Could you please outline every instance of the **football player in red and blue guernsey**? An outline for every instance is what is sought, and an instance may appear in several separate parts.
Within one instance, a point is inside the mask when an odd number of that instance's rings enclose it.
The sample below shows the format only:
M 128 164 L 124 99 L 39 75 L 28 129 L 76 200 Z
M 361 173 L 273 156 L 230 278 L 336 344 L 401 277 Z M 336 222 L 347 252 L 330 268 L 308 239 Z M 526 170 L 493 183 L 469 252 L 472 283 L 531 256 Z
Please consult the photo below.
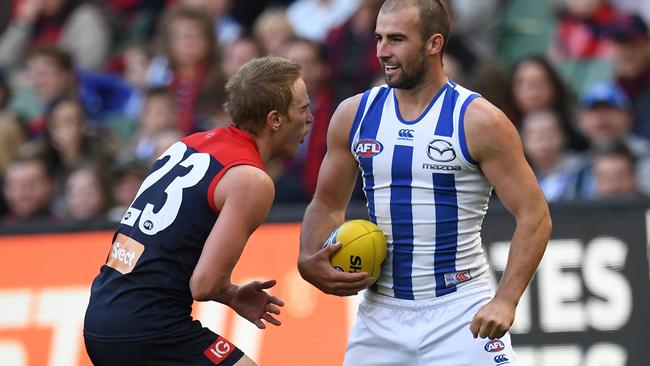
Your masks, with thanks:
M 274 182 L 264 170 L 266 163 L 276 157 L 292 157 L 309 129 L 313 118 L 309 109 L 309 101 L 299 64 L 276 56 L 252 60 L 240 68 L 226 86 L 228 97 L 225 107 L 232 120 L 232 126 L 195 134 L 178 141 L 162 154 L 154 164 L 116 230 L 107 259 L 93 283 L 84 326 L 86 349 L 95 366 L 193 365 L 246 366 L 256 364 L 233 344 L 191 318 L 192 301 L 216 301 L 226 305 L 262 330 L 269 323 L 277 326 L 281 323 L 276 317 L 284 302 L 266 291 L 275 285 L 275 280 L 255 281 L 241 285 L 231 284 L 231 274 L 250 235 L 265 220 L 274 198 Z

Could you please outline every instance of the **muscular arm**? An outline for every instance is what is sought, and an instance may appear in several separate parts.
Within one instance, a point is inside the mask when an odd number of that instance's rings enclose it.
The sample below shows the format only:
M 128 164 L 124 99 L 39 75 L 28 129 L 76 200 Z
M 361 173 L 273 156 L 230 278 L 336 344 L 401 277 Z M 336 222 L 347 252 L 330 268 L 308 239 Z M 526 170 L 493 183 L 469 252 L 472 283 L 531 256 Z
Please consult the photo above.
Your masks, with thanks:
M 278 306 L 283 306 L 282 300 L 269 294 L 265 290 L 275 286 L 276 280 L 260 281 L 253 281 L 244 285 L 235 285 L 231 283 L 231 274 L 241 255 L 248 238 L 264 221 L 272 204 L 274 196 L 274 187 L 271 178 L 264 172 L 252 166 L 242 165 L 228 169 L 217 185 L 214 195 L 215 205 L 221 211 L 207 239 L 200 257 L 190 280 L 190 289 L 194 299 L 200 301 L 214 300 L 227 305 L 262 330 L 267 326 L 262 320 L 278 326 L 282 323 L 272 315 L 281 313 Z
M 269 176 L 259 169 L 251 166 L 241 165 L 229 169 L 224 175 L 215 189 L 215 199 L 216 205 L 220 210 L 219 215 L 207 239 L 200 257 L 190 280 L 190 288 L 194 299 L 200 301 L 214 300 L 229 305 L 236 289 L 230 280 L 233 269 L 242 254 L 245 245 L 249 237 L 264 221 L 272 204 L 274 196 L 274 188 L 273 183 Z
M 506 268 L 496 292 L 495 298 L 478 313 L 472 323 L 471 329 L 475 336 L 494 338 L 502 337 L 514 321 L 514 312 L 520 298 L 531 279 L 544 253 L 551 231 L 551 220 L 546 202 L 532 171 L 525 159 L 519 135 L 507 117 L 499 110 L 483 99 L 477 99 L 470 104 L 466 112 L 465 121 L 467 140 L 472 156 L 478 161 L 483 172 L 494 187 L 501 201 L 516 219 L 516 228 L 513 235 Z
M 339 247 L 333 246 L 321 250 L 322 243 L 332 230 L 343 223 L 345 216 L 345 212 L 353 190 L 358 170 L 358 165 L 351 153 L 348 144 L 348 139 L 351 127 L 362 95 L 357 95 L 341 103 L 334 114 L 329 126 L 327 140 L 327 151 L 320 169 L 316 191 L 313 199 L 305 213 L 301 230 L 300 251 L 298 266 L 301 275 L 309 282 L 326 293 L 340 295 L 347 295 L 354 294 L 366 287 L 368 283 L 368 277 L 366 273 L 352 274 L 339 272 L 333 269 L 329 263 L 329 257 Z

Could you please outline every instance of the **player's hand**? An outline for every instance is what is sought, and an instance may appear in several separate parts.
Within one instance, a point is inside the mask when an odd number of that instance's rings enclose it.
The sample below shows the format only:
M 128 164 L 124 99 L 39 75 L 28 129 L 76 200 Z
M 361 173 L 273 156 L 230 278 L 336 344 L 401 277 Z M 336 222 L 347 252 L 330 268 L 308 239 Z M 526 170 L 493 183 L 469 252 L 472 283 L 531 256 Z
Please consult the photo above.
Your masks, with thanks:
M 512 303 L 495 297 L 482 308 L 479 311 L 474 317 L 470 326 L 470 329 L 474 337 L 494 339 L 503 337 L 510 328 L 514 320 L 516 306 Z
M 301 275 L 304 279 L 325 293 L 340 296 L 345 296 L 354 295 L 367 288 L 370 282 L 370 277 L 366 272 L 352 273 L 340 272 L 333 268 L 329 259 L 336 251 L 340 249 L 341 245 L 339 242 L 321 249 L 313 255 L 309 256 L 301 255 L 298 264 L 298 268 Z
M 236 287 L 233 297 L 228 305 L 240 315 L 254 324 L 261 329 L 265 329 L 267 325 L 261 320 L 280 327 L 281 322 L 272 315 L 280 314 L 280 307 L 284 305 L 284 302 L 278 298 L 269 294 L 264 290 L 271 288 L 276 284 L 276 280 L 262 281 L 253 281 L 245 285 Z

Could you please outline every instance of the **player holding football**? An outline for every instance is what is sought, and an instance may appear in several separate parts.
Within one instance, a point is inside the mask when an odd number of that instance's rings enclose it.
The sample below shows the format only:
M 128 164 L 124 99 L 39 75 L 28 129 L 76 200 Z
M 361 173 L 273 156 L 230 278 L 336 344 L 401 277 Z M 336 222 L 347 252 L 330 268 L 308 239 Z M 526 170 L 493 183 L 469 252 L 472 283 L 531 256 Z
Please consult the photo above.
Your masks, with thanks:
M 326 293 L 344 296 L 354 294 L 368 286 L 368 275 L 336 272 L 327 260 L 337 247 L 319 248 L 329 232 L 342 223 L 356 178 L 357 168 L 361 170 L 370 219 L 384 231 L 388 240 L 388 252 L 379 281 L 367 290 L 359 307 L 357 321 L 350 334 L 344 364 L 349 366 L 368 365 L 401 365 L 490 366 L 515 363 L 508 330 L 513 322 L 516 306 L 540 261 L 550 235 L 551 223 L 547 205 L 531 170 L 524 158 L 519 136 L 512 124 L 502 112 L 483 98 L 448 79 L 443 72 L 442 56 L 450 30 L 449 14 L 439 0 L 386 0 L 381 8 L 376 25 L 377 56 L 383 68 L 387 85 L 374 88 L 341 103 L 332 118 L 328 134 L 328 152 L 322 164 L 316 193 L 305 214 L 301 235 L 300 272 L 305 279 Z M 507 266 L 495 294 L 488 285 L 488 266 L 481 247 L 480 229 L 493 187 L 507 209 L 514 215 L 517 224 L 512 240 Z
M 284 302 L 264 291 L 276 285 L 274 280 L 237 285 L 231 283 L 231 274 L 250 235 L 265 219 L 274 198 L 274 184 L 264 170 L 265 163 L 276 157 L 292 157 L 308 130 L 313 118 L 309 109 L 309 100 L 298 63 L 277 57 L 266 57 L 251 61 L 239 69 L 226 86 L 228 96 L 226 108 L 232 119 L 231 127 L 194 134 L 175 143 L 156 161 L 118 227 L 106 263 L 93 283 L 90 301 L 85 317 L 84 334 L 87 352 L 95 366 L 194 365 L 246 366 L 255 364 L 230 342 L 191 319 L 192 301 L 217 301 L 228 306 L 262 330 L 266 323 L 281 325 L 275 317 Z

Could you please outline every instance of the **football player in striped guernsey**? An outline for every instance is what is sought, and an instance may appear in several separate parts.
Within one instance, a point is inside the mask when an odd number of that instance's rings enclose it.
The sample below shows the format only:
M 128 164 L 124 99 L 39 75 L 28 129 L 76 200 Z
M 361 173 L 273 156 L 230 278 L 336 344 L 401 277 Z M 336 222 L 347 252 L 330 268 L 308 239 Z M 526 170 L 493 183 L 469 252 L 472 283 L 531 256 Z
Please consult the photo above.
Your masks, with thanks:
M 523 153 L 520 139 L 513 125 L 501 111 L 477 94 L 448 79 L 443 70 L 442 56 L 450 30 L 449 14 L 441 0 L 385 0 L 378 16 L 375 31 L 377 57 L 383 68 L 386 83 L 343 101 L 333 115 L 328 132 L 328 151 L 321 168 L 316 193 L 305 214 L 301 234 L 300 272 L 305 279 L 324 292 L 343 296 L 355 294 L 367 287 L 367 275 L 337 272 L 329 266 L 328 258 L 337 248 L 333 246 L 320 249 L 330 230 L 342 224 L 357 174 L 360 169 L 370 220 L 380 227 L 388 239 L 388 252 L 379 280 L 364 293 L 346 351 L 344 365 L 441 365 L 494 366 L 497 355 L 502 365 L 516 363 L 508 331 L 513 321 L 517 304 L 542 258 L 551 230 L 551 222 L 547 204 Z M 507 267 L 495 292 L 488 284 L 488 266 L 481 244 L 481 227 L 493 188 L 516 220 Z

